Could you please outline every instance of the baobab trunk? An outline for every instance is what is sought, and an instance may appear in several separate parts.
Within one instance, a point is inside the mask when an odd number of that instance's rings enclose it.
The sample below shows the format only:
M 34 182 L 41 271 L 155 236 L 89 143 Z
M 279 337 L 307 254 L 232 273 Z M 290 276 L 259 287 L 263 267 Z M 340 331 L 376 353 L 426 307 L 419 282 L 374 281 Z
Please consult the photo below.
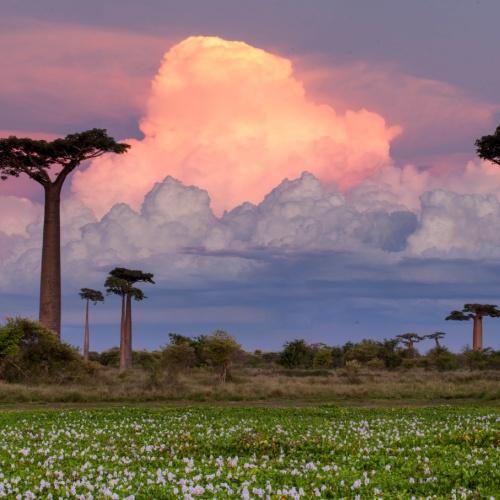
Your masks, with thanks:
M 51 330 L 60 338 L 61 320 L 61 270 L 60 247 L 60 193 L 61 189 L 59 185 L 51 184 L 44 186 L 45 192 L 45 201 L 41 269 L 39 321 L 47 328 Z
M 126 368 L 126 358 L 125 341 L 126 317 L 125 300 L 125 296 L 122 294 L 121 316 L 120 327 L 120 349 L 119 353 L 120 357 L 119 363 L 120 371 L 124 371 Z
M 482 337 L 482 317 L 480 316 L 475 316 L 473 319 L 473 350 L 477 351 L 482 350 L 483 346 Z
M 132 298 L 130 294 L 128 294 L 126 304 L 126 311 L 125 334 L 125 344 L 126 366 L 127 369 L 132 366 L 132 309 L 131 304 Z
M 84 336 L 83 349 L 83 353 L 84 359 L 88 361 L 89 357 L 89 339 L 90 335 L 89 328 L 89 299 L 87 299 L 86 302 L 85 321 Z

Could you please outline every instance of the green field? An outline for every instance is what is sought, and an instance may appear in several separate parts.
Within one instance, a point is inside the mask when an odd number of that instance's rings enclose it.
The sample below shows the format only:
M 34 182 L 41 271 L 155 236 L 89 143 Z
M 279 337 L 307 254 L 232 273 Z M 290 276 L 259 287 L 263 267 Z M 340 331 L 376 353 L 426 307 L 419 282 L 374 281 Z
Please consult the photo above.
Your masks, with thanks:
M 498 409 L 472 408 L 364 409 L 321 407 L 296 409 L 236 408 L 136 408 L 61 410 L 5 411 L 0 414 L 0 495 L 19 499 L 42 498 L 238 498 L 500 498 L 500 413 Z

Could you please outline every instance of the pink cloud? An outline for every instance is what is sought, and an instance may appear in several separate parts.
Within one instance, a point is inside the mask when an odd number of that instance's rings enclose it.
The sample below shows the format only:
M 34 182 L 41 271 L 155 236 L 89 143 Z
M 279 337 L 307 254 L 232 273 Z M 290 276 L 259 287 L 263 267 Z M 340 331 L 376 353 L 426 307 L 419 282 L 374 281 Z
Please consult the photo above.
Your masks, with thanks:
M 140 126 L 145 136 L 144 140 L 130 140 L 133 149 L 123 157 L 108 156 L 94 161 L 88 169 L 74 174 L 73 192 L 85 203 L 101 215 L 115 203 L 124 201 L 136 208 L 154 184 L 169 175 L 208 190 L 217 213 L 246 201 L 257 202 L 286 176 L 295 177 L 306 169 L 326 182 L 332 182 L 345 189 L 358 183 L 390 161 L 389 149 L 392 140 L 401 130 L 397 127 L 389 127 L 381 115 L 362 109 L 338 114 L 332 106 L 314 103 L 308 96 L 301 81 L 294 71 L 290 60 L 240 42 L 233 42 L 214 37 L 191 37 L 172 47 L 165 55 L 154 81 L 146 112 Z
M 500 103 L 488 102 L 476 97 L 449 83 L 406 73 L 391 64 L 358 63 L 329 67 L 323 62 L 312 57 L 300 59 L 300 64 L 308 86 L 314 94 L 325 102 L 329 102 L 339 109 L 351 109 L 355 106 L 364 106 L 384 115 L 389 121 L 401 124 L 406 132 L 396 139 L 394 145 L 399 155 L 404 157 L 406 161 L 432 163 L 439 157 L 460 152 L 470 151 L 469 160 L 474 154 L 474 138 L 489 132 L 496 124 L 496 117 L 500 110 Z

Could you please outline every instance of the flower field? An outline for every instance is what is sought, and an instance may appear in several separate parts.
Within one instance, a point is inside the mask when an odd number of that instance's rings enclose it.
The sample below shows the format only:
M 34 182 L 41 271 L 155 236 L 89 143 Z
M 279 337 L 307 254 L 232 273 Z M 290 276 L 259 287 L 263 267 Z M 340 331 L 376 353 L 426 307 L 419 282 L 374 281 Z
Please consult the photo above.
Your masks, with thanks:
M 13 411 L 0 413 L 0 496 L 12 498 L 95 498 L 159 499 L 164 498 L 253 498 L 500 498 L 500 411 L 496 409 L 459 409 L 446 407 L 430 409 L 360 409 L 325 407 L 296 409 L 268 409 L 202 408 L 190 409 L 120 408 L 114 409 Z

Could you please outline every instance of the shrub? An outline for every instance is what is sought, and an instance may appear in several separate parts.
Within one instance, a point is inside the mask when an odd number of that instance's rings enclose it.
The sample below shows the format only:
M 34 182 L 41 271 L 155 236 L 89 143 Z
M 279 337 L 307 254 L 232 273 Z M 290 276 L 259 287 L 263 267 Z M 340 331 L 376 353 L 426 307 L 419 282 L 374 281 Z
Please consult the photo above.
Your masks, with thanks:
M 286 343 L 282 352 L 281 351 L 279 363 L 286 368 L 291 368 L 304 367 L 308 368 L 313 365 L 314 351 L 303 339 L 297 339 Z
M 490 348 L 487 348 L 481 351 L 471 350 L 464 350 L 463 356 L 467 365 L 469 369 L 474 370 L 500 369 L 500 351 L 496 351 Z
M 454 370 L 459 368 L 459 360 L 457 356 L 449 351 L 446 347 L 435 347 L 428 352 L 425 358 L 427 362 L 428 367 L 437 368 L 439 371 Z
M 204 338 L 204 354 L 206 358 L 212 365 L 220 370 L 220 380 L 223 384 L 228 376 L 229 368 L 236 354 L 240 351 L 241 347 L 232 336 L 226 332 L 221 330 L 218 330 L 209 336 Z
M 196 364 L 196 356 L 194 348 L 190 345 L 186 343 L 180 343 L 178 344 L 170 344 L 161 352 L 161 367 L 166 370 L 168 374 L 172 379 L 176 379 L 179 372 L 192 367 Z
M 333 362 L 332 351 L 329 347 L 323 347 L 316 350 L 314 354 L 313 363 L 313 368 L 330 368 Z
M 84 361 L 77 350 L 59 340 L 54 334 L 39 323 L 28 319 L 18 318 L 9 318 L 6 323 L 0 327 L 0 376 L 9 382 L 55 382 L 59 383 L 73 381 L 84 377 L 94 371 L 93 365 Z
M 98 358 L 97 361 L 101 364 L 105 366 L 114 367 L 119 367 L 119 357 L 120 355 L 118 347 L 114 347 L 109 349 L 98 354 Z

